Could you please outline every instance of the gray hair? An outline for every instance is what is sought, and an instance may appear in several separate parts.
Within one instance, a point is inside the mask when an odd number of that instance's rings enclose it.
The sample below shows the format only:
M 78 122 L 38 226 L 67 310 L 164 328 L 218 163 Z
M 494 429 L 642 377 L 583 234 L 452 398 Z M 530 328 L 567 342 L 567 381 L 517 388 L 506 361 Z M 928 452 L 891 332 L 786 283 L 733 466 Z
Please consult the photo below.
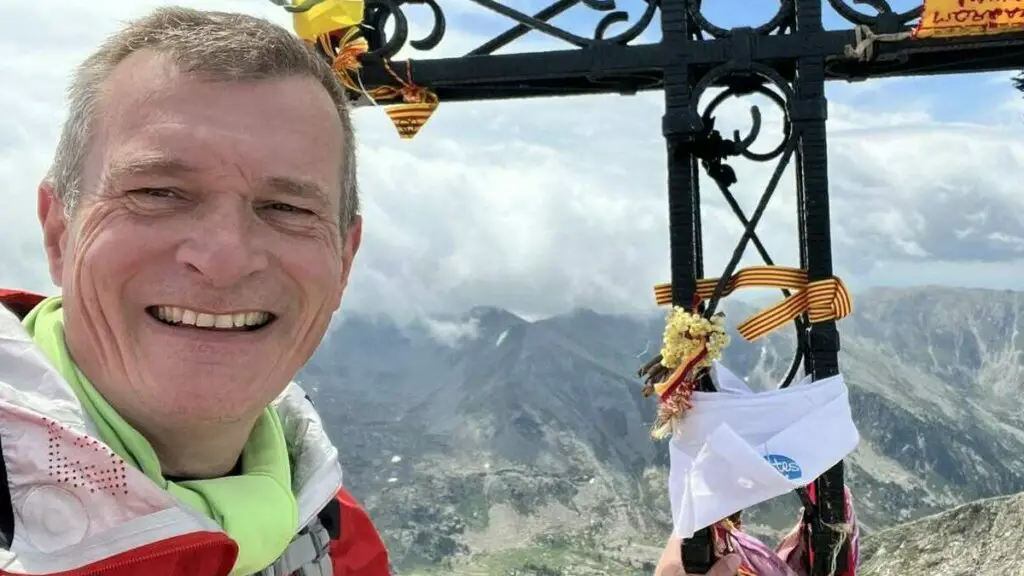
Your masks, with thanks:
M 248 15 L 174 7 L 162 7 L 139 19 L 131 22 L 109 38 L 77 68 L 68 91 L 69 110 L 48 177 L 58 198 L 64 203 L 68 217 L 72 215 L 80 200 L 82 166 L 90 140 L 95 114 L 104 84 L 118 64 L 137 51 L 149 49 L 168 55 L 183 72 L 201 74 L 214 80 L 231 81 L 248 81 L 307 75 L 314 77 L 327 91 L 335 104 L 341 123 L 344 138 L 343 187 L 341 193 L 340 226 L 343 232 L 353 223 L 359 211 L 354 133 L 345 91 L 327 60 L 290 31 L 271 22 Z

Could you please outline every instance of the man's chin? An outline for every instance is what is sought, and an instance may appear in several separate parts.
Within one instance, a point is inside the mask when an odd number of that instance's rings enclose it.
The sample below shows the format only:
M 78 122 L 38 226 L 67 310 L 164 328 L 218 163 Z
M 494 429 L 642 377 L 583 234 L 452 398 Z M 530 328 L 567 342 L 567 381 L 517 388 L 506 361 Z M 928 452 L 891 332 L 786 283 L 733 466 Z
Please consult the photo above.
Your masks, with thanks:
M 156 378 L 149 384 L 156 388 L 150 396 L 155 409 L 175 418 L 190 422 L 231 422 L 249 418 L 260 411 L 281 392 L 275 388 L 283 388 L 287 383 L 281 386 L 267 381 L 265 371 L 260 375 L 250 370 L 224 365 L 217 366 L 196 364 L 189 367 L 175 366 L 168 363 L 154 365 Z
M 139 352 L 137 357 L 147 365 L 144 372 L 158 381 L 166 382 L 167 389 L 175 391 L 175 403 L 179 407 L 192 401 L 202 404 L 209 402 L 224 402 L 219 408 L 228 413 L 241 414 L 248 411 L 245 407 L 270 401 L 286 387 L 291 378 L 286 375 L 274 376 L 282 371 L 282 361 L 288 362 L 282 355 L 294 350 L 293 346 L 286 344 L 294 337 L 282 323 L 274 323 L 258 330 L 248 331 L 220 331 L 186 327 L 168 326 L 152 319 L 138 340 Z M 209 409 L 215 412 L 218 408 L 215 404 Z

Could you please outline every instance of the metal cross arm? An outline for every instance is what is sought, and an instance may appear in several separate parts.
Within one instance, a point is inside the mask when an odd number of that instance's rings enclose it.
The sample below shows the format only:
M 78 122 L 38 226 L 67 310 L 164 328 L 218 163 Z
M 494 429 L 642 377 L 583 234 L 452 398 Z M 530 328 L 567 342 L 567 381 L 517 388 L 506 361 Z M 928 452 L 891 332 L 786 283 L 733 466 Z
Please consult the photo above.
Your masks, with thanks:
M 615 39 L 591 40 L 576 48 L 536 53 L 494 54 L 490 52 L 515 40 L 536 19 L 511 10 L 510 20 L 523 21 L 463 57 L 413 60 L 412 77 L 417 84 L 432 89 L 442 102 L 603 93 L 627 93 L 664 88 L 665 68 L 684 62 L 695 77 L 727 62 L 760 62 L 774 69 L 784 80 L 793 81 L 797 57 L 820 57 L 825 59 L 825 80 L 851 80 L 885 77 L 995 71 L 1024 66 L 1024 31 L 990 36 L 911 39 L 871 42 L 869 53 L 850 54 L 861 40 L 856 29 L 776 32 L 794 12 L 795 0 L 782 0 L 779 16 L 761 27 L 720 29 L 701 17 L 698 0 L 661 0 L 662 8 L 681 3 L 707 38 L 688 37 L 681 42 L 668 38 L 657 43 L 628 45 Z M 381 34 L 368 34 L 371 49 L 363 58 L 362 79 L 367 86 L 398 86 L 395 78 L 380 62 L 398 52 L 409 39 L 405 14 L 396 19 L 396 34 L 389 38 Z M 903 13 L 883 12 L 869 16 L 846 7 L 841 0 L 829 0 L 852 23 L 881 36 L 908 32 L 920 9 Z M 441 42 L 446 24 L 440 6 L 433 15 L 436 32 L 427 42 L 412 43 L 428 50 Z M 390 66 L 403 77 L 409 62 L 396 61 Z M 401 14 L 406 2 L 396 1 L 395 14 Z M 559 39 L 549 27 L 538 31 Z M 493 3 L 473 0 L 487 8 Z

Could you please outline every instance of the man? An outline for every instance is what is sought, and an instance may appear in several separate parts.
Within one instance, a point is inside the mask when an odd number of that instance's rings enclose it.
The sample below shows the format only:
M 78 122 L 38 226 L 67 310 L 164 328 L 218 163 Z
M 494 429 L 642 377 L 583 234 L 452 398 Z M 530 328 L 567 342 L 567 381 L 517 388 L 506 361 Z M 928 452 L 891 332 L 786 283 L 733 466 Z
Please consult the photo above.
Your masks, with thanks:
M 73 79 L 67 118 L 50 173 L 38 188 L 38 210 L 51 276 L 61 295 L 48 298 L 4 290 L 0 310 L 0 439 L 4 464 L 0 481 L 0 574 L 133 576 L 283 574 L 388 575 L 388 554 L 367 515 L 342 487 L 338 454 L 302 389 L 290 382 L 317 347 L 341 301 L 360 240 L 354 140 L 344 94 L 330 67 L 286 29 L 243 15 L 165 7 L 124 27 L 81 65 Z
M 681 539 L 673 535 L 669 539 L 655 570 L 654 576 L 688 576 L 683 566 L 681 555 Z M 719 559 L 704 576 L 733 576 L 737 575 L 741 563 L 739 555 L 731 554 Z

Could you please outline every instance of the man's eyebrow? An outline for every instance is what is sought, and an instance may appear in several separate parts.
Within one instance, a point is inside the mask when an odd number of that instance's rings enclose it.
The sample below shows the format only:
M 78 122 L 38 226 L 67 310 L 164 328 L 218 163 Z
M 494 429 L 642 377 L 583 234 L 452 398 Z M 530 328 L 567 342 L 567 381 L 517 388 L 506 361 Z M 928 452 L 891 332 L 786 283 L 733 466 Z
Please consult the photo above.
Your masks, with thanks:
M 299 199 L 312 200 L 326 204 L 330 202 L 328 196 L 320 186 L 312 182 L 286 177 L 276 176 L 266 177 L 261 179 L 262 184 L 269 190 L 279 194 Z
M 116 161 L 109 166 L 107 171 L 106 180 L 115 181 L 125 177 L 142 174 L 161 175 L 179 175 L 186 173 L 195 172 L 194 168 L 182 160 L 162 155 L 155 155 L 130 158 Z

